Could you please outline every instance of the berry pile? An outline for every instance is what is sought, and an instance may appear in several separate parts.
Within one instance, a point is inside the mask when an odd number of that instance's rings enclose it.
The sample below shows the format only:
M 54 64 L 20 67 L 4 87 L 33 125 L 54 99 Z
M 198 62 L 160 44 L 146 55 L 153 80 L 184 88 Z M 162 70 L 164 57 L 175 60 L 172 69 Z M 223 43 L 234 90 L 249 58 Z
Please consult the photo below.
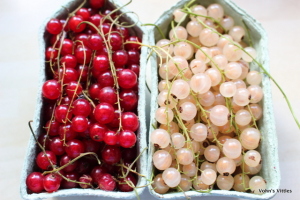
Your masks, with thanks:
M 182 9 L 174 10 L 174 21 L 172 21 L 168 39 L 162 39 L 157 42 L 155 47 L 160 65 L 159 70 L 160 81 L 158 85 L 159 93 L 157 100 L 159 107 L 156 111 L 155 118 L 159 125 L 151 134 L 150 139 L 156 148 L 152 158 L 155 168 L 152 186 L 155 192 L 162 194 L 174 191 L 184 192 L 189 190 L 208 191 L 212 189 L 231 190 L 246 192 L 260 193 L 259 189 L 266 189 L 266 183 L 264 179 L 257 175 L 262 167 L 260 153 L 257 149 L 260 142 L 261 134 L 256 123 L 262 116 L 262 108 L 259 104 L 263 97 L 263 92 L 261 86 L 262 77 L 259 71 L 250 71 L 249 65 L 257 55 L 254 48 L 246 45 L 244 38 L 248 30 L 235 24 L 233 18 L 224 14 L 222 6 L 218 4 L 211 4 L 206 8 L 201 5 L 186 6 Z M 191 19 L 185 24 L 186 19 Z
M 47 81 L 42 85 L 42 92 L 44 99 L 43 119 L 44 123 L 43 132 L 38 139 L 38 143 L 42 150 L 38 154 L 36 158 L 36 171 L 28 175 L 26 182 L 29 191 L 36 193 L 45 192 L 54 192 L 61 188 L 97 188 L 109 191 L 117 190 L 125 192 L 132 191 L 137 182 L 137 176 L 134 172 L 136 166 L 133 162 L 137 157 L 136 144 L 137 140 L 136 133 L 139 127 L 139 120 L 137 115 L 140 45 L 133 42 L 140 42 L 139 38 L 131 34 L 129 29 L 124 27 L 125 23 L 121 23 L 118 11 L 105 8 L 105 0 L 89 0 L 89 2 L 80 6 L 65 19 L 52 19 L 46 24 L 46 29 L 50 36 L 48 40 L 45 52 Z

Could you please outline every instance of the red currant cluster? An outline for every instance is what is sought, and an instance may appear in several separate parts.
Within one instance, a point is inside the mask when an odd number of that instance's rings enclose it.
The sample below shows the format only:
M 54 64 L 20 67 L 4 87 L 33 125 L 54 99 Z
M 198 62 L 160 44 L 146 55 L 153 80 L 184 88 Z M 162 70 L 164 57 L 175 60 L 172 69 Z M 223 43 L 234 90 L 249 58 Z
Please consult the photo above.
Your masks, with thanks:
M 137 116 L 139 63 L 140 53 L 140 39 L 135 36 L 131 36 L 128 29 L 120 25 L 118 11 L 105 9 L 105 0 L 90 0 L 87 5 L 79 7 L 65 19 L 51 19 L 46 26 L 46 30 L 51 36 L 48 41 L 45 57 L 46 61 L 46 71 L 48 79 L 43 85 L 42 92 L 44 99 L 44 133 L 37 139 L 42 150 L 36 157 L 37 170 L 29 175 L 26 180 L 27 187 L 32 192 L 38 193 L 43 191 L 54 192 L 61 188 L 98 188 L 109 191 L 116 190 L 127 192 L 132 191 L 137 182 L 137 176 L 128 170 L 135 167 L 133 162 L 136 158 L 136 132 L 139 126 L 139 120 Z

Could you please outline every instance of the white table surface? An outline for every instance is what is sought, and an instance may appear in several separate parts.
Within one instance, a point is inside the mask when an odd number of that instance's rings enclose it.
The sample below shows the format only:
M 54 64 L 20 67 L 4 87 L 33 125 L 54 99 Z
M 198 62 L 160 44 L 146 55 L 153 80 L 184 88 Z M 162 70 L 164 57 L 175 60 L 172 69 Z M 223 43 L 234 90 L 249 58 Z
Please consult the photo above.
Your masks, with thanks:
M 28 140 L 30 135 L 27 123 L 33 117 L 36 100 L 39 66 L 38 33 L 39 28 L 43 21 L 53 13 L 61 4 L 63 0 L 0 0 L 0 7 L 0 42 L 0 122 L 1 126 L 0 137 L 0 175 L 0 199 L 11 200 L 21 199 L 19 193 L 20 175 Z M 271 72 L 286 93 L 294 107 L 295 114 L 300 118 L 300 58 L 299 54 L 300 38 L 300 1 L 296 0 L 234 0 L 237 4 L 262 23 L 269 36 L 269 44 Z M 274 199 L 300 199 L 300 190 L 299 185 L 300 172 L 299 168 L 300 164 L 299 156 L 300 150 L 300 132 L 296 125 L 280 92 L 273 83 L 273 99 L 279 147 L 281 182 L 280 188 L 293 190 L 291 194 L 277 194 Z M 161 13 L 179 0 L 134 0 L 129 8 L 137 13 L 143 23 L 154 23 Z M 54 198 L 50 200 L 75 200 L 88 199 L 95 200 L 99 198 L 72 197 L 70 198 Z M 154 199 L 146 189 L 140 199 L 150 200 Z M 229 199 L 227 198 L 200 198 L 204 199 Z M 113 200 L 108 198 L 101 198 L 105 200 Z

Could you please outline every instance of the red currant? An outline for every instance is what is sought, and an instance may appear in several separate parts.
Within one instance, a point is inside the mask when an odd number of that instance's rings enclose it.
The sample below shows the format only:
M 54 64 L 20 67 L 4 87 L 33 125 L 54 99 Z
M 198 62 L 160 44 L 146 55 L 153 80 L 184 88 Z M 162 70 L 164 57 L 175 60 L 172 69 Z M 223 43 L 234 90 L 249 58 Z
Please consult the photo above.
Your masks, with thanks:
M 99 179 L 98 184 L 100 189 L 107 191 L 113 191 L 116 187 L 116 182 L 113 177 L 109 174 L 105 173 L 107 174 L 103 174 Z
M 61 157 L 60 160 L 60 165 L 61 167 L 65 165 L 68 164 L 66 167 L 65 166 L 62 170 L 65 172 L 71 172 L 75 170 L 78 165 L 78 161 L 76 161 L 71 164 L 69 164 L 72 159 L 67 155 L 65 155 Z
M 105 0 L 89 0 L 89 2 L 90 6 L 94 9 L 98 9 L 103 7 L 105 3 Z
M 140 53 L 136 50 L 129 50 L 128 53 L 128 62 L 129 66 L 131 64 L 139 64 L 140 60 Z
M 56 174 L 50 173 L 52 174 L 48 174 L 44 177 L 43 181 L 43 185 L 45 190 L 50 193 L 57 191 L 59 189 L 61 182 L 61 177 Z
M 75 68 L 77 64 L 77 60 L 75 56 L 70 54 L 68 54 L 64 56 L 61 58 L 61 64 L 66 68 Z
M 90 49 L 86 46 L 79 45 L 75 50 L 75 57 L 77 58 L 77 62 L 80 64 L 88 64 L 90 61 L 92 56 L 92 52 L 91 49 Z
M 59 98 L 61 94 L 61 85 L 55 80 L 49 80 L 47 81 L 43 84 L 42 91 L 43 96 L 49 99 L 54 100 Z
M 110 87 L 105 87 L 100 90 L 98 98 L 100 102 L 103 102 L 111 104 L 113 106 L 115 105 L 117 101 L 117 97 L 116 90 L 114 88 Z
M 130 148 L 134 146 L 136 142 L 136 136 L 134 132 L 127 130 L 123 131 L 121 131 L 119 135 L 119 140 L 120 146 L 124 147 L 125 148 Z
M 88 39 L 88 47 L 93 50 L 99 50 L 103 48 L 103 41 L 102 37 L 98 34 L 93 34 L 89 36 Z
M 88 122 L 87 118 L 86 118 L 83 116 L 79 116 L 81 115 L 73 117 L 72 122 L 72 129 L 76 132 L 85 132 L 83 131 L 87 130 L 88 126 Z
M 105 163 L 110 164 L 111 164 L 111 165 L 119 162 L 121 158 L 121 152 L 119 147 L 115 146 L 112 146 L 109 145 L 105 146 L 101 153 L 102 157 L 102 159 L 103 159 Z
M 72 98 L 76 97 L 81 94 L 83 89 L 82 88 L 81 84 L 79 84 L 79 83 L 75 81 L 72 81 L 68 83 L 66 87 L 66 93 L 69 98 L 74 99 Z
M 65 189 L 75 188 L 78 187 L 78 183 L 73 182 L 65 180 L 64 178 L 61 183 L 61 187 Z M 76 181 L 80 178 L 79 177 L 78 173 L 74 172 L 68 172 L 70 173 L 66 173 L 65 176 L 66 178 L 71 180 Z
M 56 19 L 52 19 L 47 23 L 46 28 L 46 30 L 50 33 L 56 35 L 60 33 L 61 33 L 61 32 L 63 28 L 63 26 L 61 22 L 59 21 L 61 20 Z
M 118 184 L 118 189 L 123 192 L 128 192 L 133 191 L 133 187 L 129 185 L 134 185 L 135 187 L 137 183 L 137 179 L 134 176 L 134 175 L 130 173 L 124 178 L 120 178 Z M 128 182 L 130 183 L 131 181 L 131 184 L 128 184 Z
M 26 180 L 26 184 L 29 190 L 30 190 L 35 193 L 39 193 L 43 191 L 44 190 L 43 181 L 43 175 L 39 172 L 33 172 L 27 176 Z
M 122 45 L 123 41 L 122 43 L 122 38 L 120 34 L 120 33 L 119 33 L 114 32 L 110 33 L 108 37 L 108 41 L 113 51 L 117 51 L 117 50 L 121 49 Z
M 55 155 L 59 156 L 64 154 L 65 152 L 64 147 L 64 143 L 59 137 L 55 137 L 51 139 L 49 149 L 50 147 L 50 151 L 52 151 Z
M 128 60 L 128 55 L 126 51 L 122 50 L 118 50 L 114 52 L 112 56 L 112 59 L 116 68 L 118 68 L 122 67 L 127 64 Z
M 113 87 L 114 85 L 114 81 L 113 76 L 111 72 L 112 71 L 107 71 L 99 75 L 97 79 L 99 84 L 100 84 L 101 87 Z
M 137 82 L 137 76 L 132 70 L 128 69 L 125 69 L 118 71 L 117 75 L 118 77 L 118 82 L 121 88 L 128 89 L 134 87 Z
M 139 125 L 139 121 L 137 116 L 132 112 L 124 112 L 121 116 L 121 121 L 123 128 L 123 130 L 129 130 L 134 132 L 138 129 Z
M 117 145 L 115 144 L 119 143 L 119 134 L 118 134 L 114 131 L 107 131 L 104 136 L 104 142 L 108 145 Z
M 73 131 L 72 127 L 70 123 L 66 123 L 68 124 L 62 125 L 60 126 L 59 131 L 59 135 L 60 139 L 67 141 L 71 140 L 77 137 L 78 133 L 74 131 Z
M 95 108 L 93 113 L 96 120 L 101 124 L 106 124 L 112 122 L 114 118 L 114 110 L 113 106 L 107 103 L 99 103 Z
M 95 78 L 96 76 L 96 78 L 103 72 L 107 71 L 109 68 L 109 60 L 107 56 L 105 55 L 97 55 L 99 56 L 95 56 L 93 60 L 93 74 Z
M 83 24 L 79 24 L 84 21 L 83 17 L 79 15 L 74 15 L 76 16 L 71 17 L 68 22 L 68 25 L 70 29 L 74 32 L 81 32 L 85 29 L 86 25 L 87 24 L 81 23 Z
M 82 17 L 84 21 L 87 21 L 89 19 L 90 15 L 90 13 L 87 8 L 80 8 L 75 14 Z
M 70 158 L 74 158 L 78 157 L 81 153 L 84 153 L 84 145 L 81 141 L 76 139 L 71 139 L 73 140 L 68 141 L 66 145 L 65 150 L 67 154 Z
M 60 105 L 56 107 L 55 112 L 55 120 L 60 123 L 65 123 L 69 120 L 71 120 L 72 115 L 71 110 L 69 110 L 68 106 L 64 105 Z
M 133 36 L 129 37 L 126 41 L 126 42 L 130 42 L 125 45 L 125 49 L 128 51 L 129 50 L 140 50 L 140 44 L 137 44 L 141 42 L 141 40 L 136 36 Z
M 64 39 L 62 44 L 61 51 L 61 55 L 64 56 L 70 54 L 72 54 L 73 50 L 73 41 L 69 39 Z
M 89 94 L 91 98 L 95 100 L 98 99 L 99 93 L 101 89 L 100 86 L 100 85 L 101 84 L 96 83 L 92 84 L 89 88 Z
M 55 154 L 51 151 L 46 151 L 46 154 L 43 153 L 45 152 L 41 152 L 37 155 L 36 160 L 36 162 L 39 168 L 43 170 L 47 170 L 52 168 L 51 162 L 54 165 L 56 165 L 56 161 L 57 162 Z
M 80 116 L 88 117 L 90 115 L 91 111 L 92 110 L 91 105 L 88 100 L 84 99 L 76 99 L 73 103 L 72 105 L 73 107 L 72 111 L 75 116 L 82 115 Z
M 108 129 L 107 128 L 105 125 L 101 125 L 97 123 L 91 125 L 89 131 L 90 129 L 90 135 L 91 139 L 97 142 L 103 141 L 105 132 L 107 132 Z
M 121 106 L 124 110 L 125 111 L 132 111 L 136 109 L 138 101 L 138 97 L 133 90 L 123 90 L 120 94 L 120 100 L 121 100 L 120 102 Z
M 79 184 L 81 188 L 86 189 L 86 188 L 90 188 L 92 186 L 90 186 L 92 184 L 92 177 L 89 175 L 84 174 L 79 178 L 79 182 L 82 182 Z M 87 183 L 87 184 L 83 184 L 83 183 Z M 90 184 L 89 186 L 88 184 L 89 184 Z

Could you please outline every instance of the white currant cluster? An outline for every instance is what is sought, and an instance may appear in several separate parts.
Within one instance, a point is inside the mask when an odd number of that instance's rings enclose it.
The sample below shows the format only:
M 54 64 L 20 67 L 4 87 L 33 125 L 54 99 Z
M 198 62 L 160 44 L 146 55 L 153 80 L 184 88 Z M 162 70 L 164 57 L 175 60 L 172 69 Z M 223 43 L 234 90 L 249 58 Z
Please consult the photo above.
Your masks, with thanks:
M 174 10 L 174 21 L 168 39 L 160 39 L 156 45 L 159 58 L 159 94 L 156 100 L 160 107 L 156 110 L 155 117 L 159 125 L 151 134 L 151 142 L 155 145 L 156 149 L 153 155 L 153 164 L 156 168 L 152 185 L 155 192 L 162 194 L 175 190 L 180 191 L 198 190 L 203 191 L 212 189 L 215 185 L 222 190 L 233 190 L 243 192 L 250 190 L 254 193 L 260 193 L 259 189 L 266 189 L 266 183 L 262 177 L 255 175 L 260 172 L 262 158 L 258 150 L 261 134 L 255 122 L 262 117 L 262 108 L 259 103 L 263 97 L 263 92 L 261 87 L 262 75 L 257 71 L 250 71 L 249 64 L 256 56 L 255 49 L 247 46 L 243 39 L 246 33 L 243 27 L 235 25 L 232 17 L 225 15 L 222 6 L 218 4 L 211 4 L 206 8 L 200 5 L 195 5 L 189 8 Z M 184 26 L 182 22 L 187 18 L 191 20 Z

